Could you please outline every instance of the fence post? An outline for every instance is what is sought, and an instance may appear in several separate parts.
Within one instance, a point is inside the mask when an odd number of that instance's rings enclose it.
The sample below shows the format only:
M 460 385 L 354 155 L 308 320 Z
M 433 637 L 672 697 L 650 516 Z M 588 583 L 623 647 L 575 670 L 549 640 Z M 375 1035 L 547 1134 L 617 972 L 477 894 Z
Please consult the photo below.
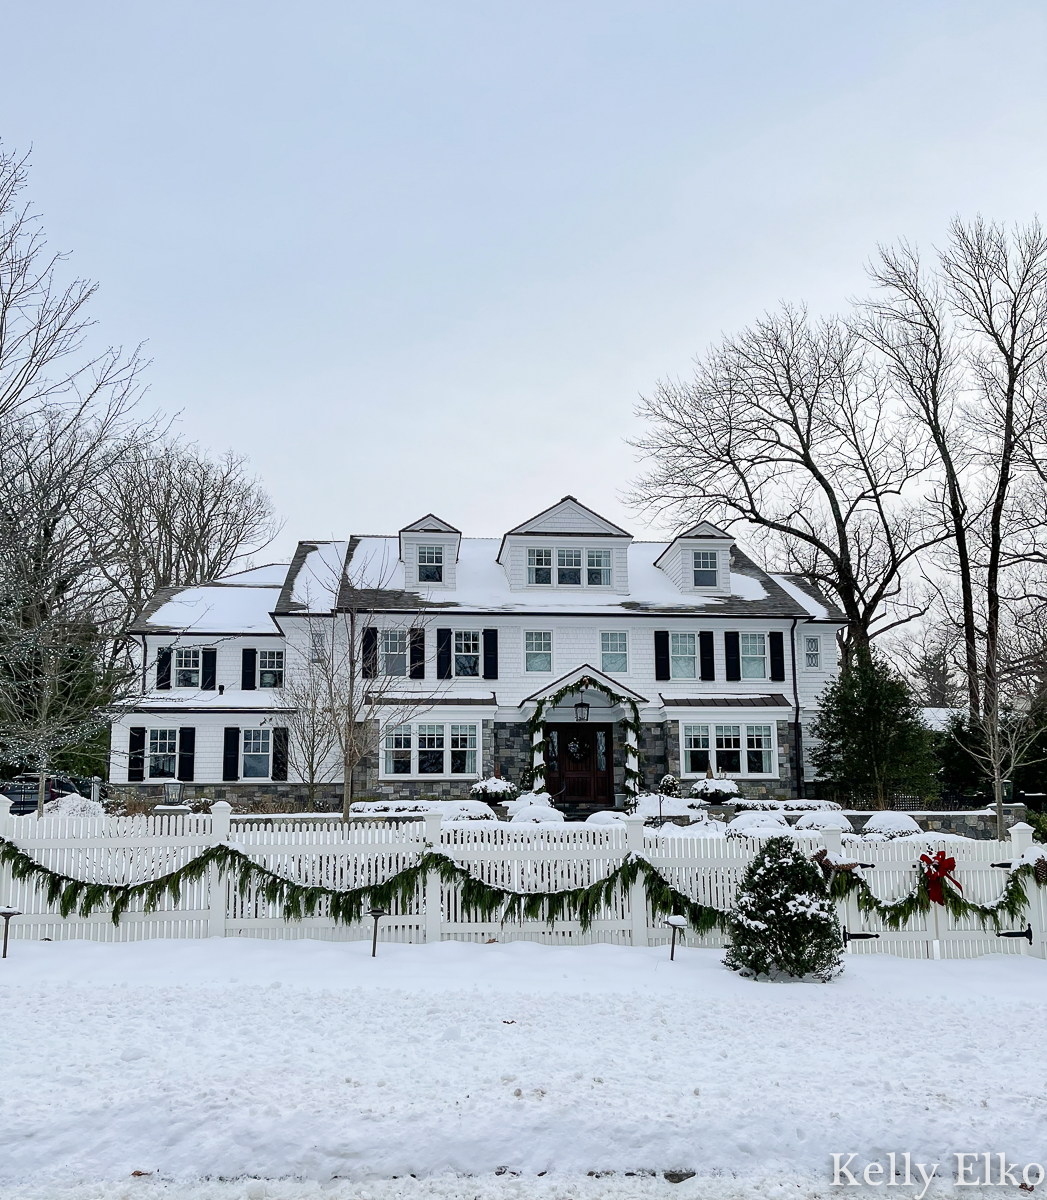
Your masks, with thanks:
M 1009 832 L 1014 857 L 1018 859 L 1033 843 L 1033 828 L 1025 822 L 1019 822 L 1012 826 Z
M 1047 929 L 1044 922 L 1042 890 L 1034 881 L 1026 886 L 1026 893 L 1029 900 L 1027 914 L 1032 934 L 1031 955 L 1043 958 L 1047 956 Z M 1033 844 L 1033 828 L 1025 822 L 1018 822 L 1009 830 L 1013 859 L 1017 860 Z
M 209 867 L 208 880 L 208 904 L 209 908 L 208 937 L 224 937 L 226 932 L 226 885 L 217 865 L 213 864 Z M 219 801 L 210 806 L 211 828 L 210 845 L 216 845 L 229 841 L 231 805 L 224 801 Z
M 629 897 L 631 916 L 631 940 L 633 946 L 646 946 L 650 944 L 648 925 L 648 908 L 646 890 L 640 877 L 631 885 Z M 644 819 L 638 815 L 629 815 L 625 820 L 628 853 L 636 857 L 644 857 Z
M 820 831 L 825 848 L 829 853 L 838 854 L 842 852 L 842 831 L 837 828 L 825 828 Z
M 427 944 L 441 942 L 442 906 L 442 884 L 438 871 L 428 871 L 425 880 L 425 940 Z M 441 836 L 442 814 L 438 811 L 429 811 L 424 814 L 424 839 L 436 851 L 441 851 Z

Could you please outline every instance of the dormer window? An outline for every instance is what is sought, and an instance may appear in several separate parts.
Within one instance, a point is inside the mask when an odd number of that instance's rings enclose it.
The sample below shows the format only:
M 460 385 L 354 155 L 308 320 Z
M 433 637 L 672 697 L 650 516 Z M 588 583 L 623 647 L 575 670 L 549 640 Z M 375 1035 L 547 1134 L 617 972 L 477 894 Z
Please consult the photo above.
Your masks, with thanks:
M 557 586 L 581 586 L 582 580 L 582 550 L 564 549 L 558 550 L 557 571 Z
M 419 583 L 443 583 L 443 547 L 439 545 L 422 545 L 417 548 L 418 579 Z
M 717 554 L 713 551 L 693 551 L 693 586 L 698 587 L 716 587 L 718 583 Z
M 588 586 L 609 587 L 611 583 L 611 552 L 607 550 L 588 550 L 587 555 L 587 580 Z
M 528 548 L 528 585 L 552 585 L 552 553 L 550 549 Z

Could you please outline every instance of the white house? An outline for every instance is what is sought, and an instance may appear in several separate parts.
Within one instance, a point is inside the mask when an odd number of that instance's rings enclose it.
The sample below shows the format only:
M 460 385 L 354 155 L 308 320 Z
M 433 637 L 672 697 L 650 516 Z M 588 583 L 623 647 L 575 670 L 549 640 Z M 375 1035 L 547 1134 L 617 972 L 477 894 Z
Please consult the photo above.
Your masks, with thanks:
M 359 536 L 344 542 L 301 542 L 291 564 L 264 567 L 156 596 L 132 631 L 141 659 L 142 695 L 113 725 L 111 780 L 150 787 L 178 778 L 199 794 L 249 797 L 303 790 L 288 754 L 290 732 L 284 687 L 293 672 L 333 650 L 354 662 L 380 728 L 377 749 L 353 776 L 354 795 L 462 796 L 481 773 L 525 782 L 536 769 L 552 794 L 582 807 L 606 805 L 641 782 L 651 788 L 667 771 L 693 780 L 712 772 L 734 778 L 750 794 L 794 795 L 804 786 L 803 735 L 826 681 L 836 672 L 841 613 L 797 577 L 766 573 L 745 555 L 727 533 L 704 521 L 667 543 L 639 541 L 569 495 L 496 539 L 470 538 L 431 513 L 389 537 Z

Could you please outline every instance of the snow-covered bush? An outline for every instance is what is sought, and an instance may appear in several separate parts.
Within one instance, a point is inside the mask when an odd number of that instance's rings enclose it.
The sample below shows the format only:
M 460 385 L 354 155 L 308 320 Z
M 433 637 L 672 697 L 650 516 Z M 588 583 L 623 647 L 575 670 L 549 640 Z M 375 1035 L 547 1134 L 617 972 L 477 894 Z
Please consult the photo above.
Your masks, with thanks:
M 792 812 L 841 811 L 841 806 L 835 802 L 823 800 L 792 799 L 780 800 L 772 800 L 740 799 L 737 803 L 737 811 L 781 811 Z
M 618 824 L 625 820 L 626 813 L 611 810 L 601 810 L 591 814 L 586 818 L 585 823 L 591 825 L 602 825 L 606 826 Z
M 661 795 L 671 797 L 679 797 L 681 793 L 680 781 L 676 777 L 671 774 L 666 774 L 660 780 L 658 786 L 658 791 Z
M 726 826 L 726 837 L 743 837 L 753 835 L 764 835 L 768 833 L 786 833 L 791 827 L 782 812 L 747 812 L 736 815 Z
M 545 791 L 540 792 L 528 792 L 524 793 L 514 800 L 505 801 L 504 807 L 511 818 L 517 812 L 534 805 L 552 808 L 553 804 L 551 796 Z
M 795 828 L 799 830 L 809 830 L 835 829 L 849 833 L 853 832 L 853 827 L 846 815 L 838 811 L 818 811 L 805 813 L 796 823 Z
M 640 793 L 635 799 L 633 812 L 648 821 L 674 817 L 689 817 L 693 820 L 702 818 L 705 814 L 705 802 L 696 798 L 653 793 Z
M 732 779 L 704 778 L 694 783 L 691 788 L 691 796 L 715 803 L 731 802 L 739 793 L 738 784 Z
M 74 817 L 99 817 L 105 815 L 105 809 L 102 803 L 90 799 L 77 793 L 69 793 L 55 798 L 44 805 L 44 813 L 49 816 Z
M 402 800 L 398 801 L 379 801 L 375 802 L 361 801 L 353 802 L 350 807 L 350 813 L 355 816 L 403 816 L 436 811 L 440 812 L 444 822 L 455 821 L 476 821 L 491 820 L 493 815 L 488 805 L 478 800 L 428 801 L 422 800 Z
M 546 824 L 551 823 L 563 823 L 565 819 L 562 813 L 555 809 L 544 804 L 532 804 L 520 808 L 510 817 L 510 823 Z
M 821 870 L 787 838 L 771 838 L 746 870 L 729 918 L 730 945 L 724 960 L 725 965 L 747 977 L 759 979 L 812 978 L 827 982 L 843 969 L 843 943 L 841 930 Z
M 492 777 L 479 780 L 470 787 L 470 794 L 476 798 L 491 803 L 501 803 L 516 800 L 520 793 L 516 785 L 507 780 L 496 777 Z
M 907 813 L 892 811 L 880 811 L 871 816 L 861 831 L 863 837 L 869 840 L 888 840 L 916 835 L 923 835 L 923 831 L 916 821 Z

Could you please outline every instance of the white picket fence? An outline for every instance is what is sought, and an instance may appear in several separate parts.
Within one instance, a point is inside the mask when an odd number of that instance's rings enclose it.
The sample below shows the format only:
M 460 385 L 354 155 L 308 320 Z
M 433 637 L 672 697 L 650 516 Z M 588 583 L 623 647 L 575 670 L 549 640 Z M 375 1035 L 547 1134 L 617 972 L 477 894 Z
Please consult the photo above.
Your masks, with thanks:
M 724 910 L 732 904 L 736 887 L 761 839 L 694 838 L 645 830 L 639 817 L 614 826 L 524 826 L 488 823 L 441 826 L 439 813 L 406 823 L 340 822 L 322 818 L 235 818 L 227 804 L 218 802 L 210 814 L 88 818 L 0 816 L 0 834 L 50 868 L 92 882 L 140 882 L 171 871 L 217 843 L 233 842 L 258 862 L 297 881 L 346 888 L 384 880 L 414 861 L 428 842 L 483 880 L 512 890 L 542 891 L 587 885 L 607 876 L 629 852 L 644 855 L 681 893 Z M 243 894 L 217 868 L 151 913 L 132 905 L 116 927 L 107 912 L 62 918 L 38 883 L 14 881 L 8 868 L 0 870 L 0 903 L 21 911 L 11 924 L 11 939 L 90 939 L 110 941 L 219 936 L 352 940 L 371 937 L 371 919 L 349 927 L 322 915 L 291 922 L 252 889 Z M 618 893 L 586 932 L 577 921 L 484 921 L 462 912 L 459 891 L 432 874 L 422 882 L 409 902 L 380 921 L 380 940 L 399 942 L 529 940 L 554 945 L 588 944 L 661 945 L 670 939 L 663 918 L 652 918 L 641 881 Z M 996 952 L 1047 957 L 1047 890 L 1030 885 L 1030 907 L 1010 932 L 1030 928 L 1032 939 L 999 937 L 972 921 L 952 919 L 939 905 L 898 932 L 860 915 L 853 899 L 839 906 L 840 919 L 850 934 L 879 934 L 877 939 L 849 941 L 851 953 L 885 952 L 912 958 L 968 958 Z M 995 902 L 1008 880 L 1007 864 L 1030 844 L 1031 830 L 1020 826 L 1007 841 L 934 842 L 957 860 L 956 875 L 967 899 Z M 861 844 L 866 879 L 879 899 L 893 900 L 913 887 L 922 846 L 897 842 Z M 838 831 L 800 837 L 804 849 L 839 848 Z M 688 945 L 720 946 L 718 932 L 699 938 L 688 932 Z

